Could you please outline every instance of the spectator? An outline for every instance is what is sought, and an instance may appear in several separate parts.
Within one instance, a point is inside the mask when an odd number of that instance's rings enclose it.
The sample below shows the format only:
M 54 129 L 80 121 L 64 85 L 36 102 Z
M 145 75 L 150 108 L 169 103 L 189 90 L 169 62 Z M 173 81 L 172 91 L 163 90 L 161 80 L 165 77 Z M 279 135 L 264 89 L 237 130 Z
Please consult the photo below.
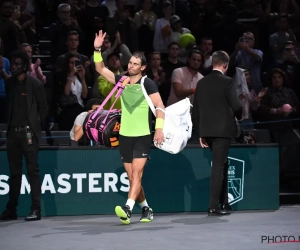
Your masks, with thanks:
M 228 5 L 225 9 L 224 21 L 212 27 L 210 37 L 211 35 L 213 42 L 214 40 L 214 49 L 215 51 L 220 50 L 226 51 L 229 55 L 233 53 L 234 51 L 235 45 L 239 40 L 239 39 L 243 34 L 243 33 L 247 32 L 247 26 L 238 22 L 237 17 L 238 19 L 238 12 L 237 8 L 233 5 Z
M 51 24 L 49 27 L 49 37 L 51 41 L 51 53 L 52 63 L 54 64 L 58 56 L 59 56 L 67 52 L 67 47 L 65 41 L 65 39 L 68 33 L 69 32 L 74 30 L 78 32 L 80 38 L 81 36 L 82 38 L 81 33 L 81 29 L 80 29 L 77 21 L 73 18 L 71 18 L 70 13 L 71 9 L 70 5 L 66 4 L 60 4 L 57 9 L 57 15 L 59 20 L 55 23 Z
M 98 0 L 87 0 L 87 1 L 85 9 L 87 21 L 88 20 L 92 21 L 91 18 L 99 18 L 105 23 L 108 16 L 109 16 L 109 12 L 108 8 L 104 5 L 99 4 Z
M 85 107 L 85 111 L 79 114 L 76 118 L 74 122 L 74 124 L 70 132 L 70 139 L 77 142 L 78 141 L 84 136 L 83 126 L 86 116 L 90 113 L 94 111 L 102 104 L 102 100 L 97 98 L 91 98 L 87 103 Z M 107 111 L 103 110 L 99 112 L 105 113 Z
M 287 16 L 279 16 L 276 23 L 277 27 L 277 32 L 276 32 L 269 37 L 269 43 L 270 47 L 272 50 L 273 64 L 273 68 L 278 66 L 281 62 L 283 56 L 284 48 L 285 45 L 287 41 L 291 41 L 295 42 L 295 38 L 293 34 L 289 32 L 289 22 Z
M 149 65 L 146 75 L 152 80 L 159 86 L 161 86 L 165 81 L 165 72 L 164 74 L 163 69 L 161 66 L 161 61 L 160 54 L 157 52 L 153 52 L 150 54 L 149 61 Z
M 292 88 L 293 90 L 297 89 L 297 85 L 299 85 L 298 79 L 296 77 L 297 73 L 296 71 L 300 69 L 300 64 L 299 57 L 297 56 L 295 47 L 294 42 L 290 41 L 288 41 L 285 45 L 281 63 L 279 64 L 279 68 L 284 71 L 286 75 L 287 85 L 286 87 Z
M 266 88 L 260 91 L 258 95 L 256 93 L 253 89 L 252 86 L 251 77 L 249 69 L 244 69 L 243 73 L 244 77 L 242 77 L 242 80 L 245 80 L 248 88 L 248 93 L 238 93 L 239 95 L 239 99 L 243 107 L 243 111 L 242 118 L 239 122 L 239 126 L 240 125 L 242 130 L 245 129 L 254 129 L 253 119 L 253 115 L 252 113 L 257 111 L 258 107 L 260 106 L 261 98 L 265 95 L 267 90 Z
M 116 0 L 105 0 L 101 3 L 102 5 L 107 7 L 109 11 L 109 16 L 114 16 L 117 10 L 116 4 Z
M 180 17 L 182 22 L 183 27 L 187 27 L 188 28 L 191 21 L 191 17 L 190 12 L 191 12 L 190 7 L 190 1 L 184 0 L 176 0 L 174 3 L 174 9 L 175 9 L 174 13 Z
M 3 0 L 1 1 L 0 2 L 0 36 L 2 39 L 2 48 L 3 56 L 7 58 L 9 58 L 10 54 L 18 48 L 20 44 L 20 27 L 14 22 L 20 18 L 21 14 L 19 11 L 15 11 L 15 8 L 12 1 L 10 0 Z
M 17 21 L 19 26 L 20 26 L 22 31 L 23 31 L 21 34 L 21 43 L 23 43 L 36 44 L 37 42 L 36 36 L 35 21 L 35 17 L 30 14 L 26 12 L 25 12 L 28 1 L 26 0 L 15 0 L 15 5 L 18 6 L 19 6 L 21 15 L 20 16 Z
M 201 9 L 196 7 L 197 8 L 191 8 L 192 19 L 191 26 L 191 30 L 197 41 L 202 41 L 200 40 L 204 37 L 211 36 L 211 31 L 212 27 L 222 22 L 222 18 L 220 14 L 219 14 L 217 10 L 218 6 L 217 4 L 217 0 L 212 0 L 208 1 L 205 1 L 204 8 Z M 201 12 L 196 12 L 199 10 Z
M 113 17 L 107 17 L 106 26 L 107 33 L 113 41 L 114 40 L 116 39 L 115 35 L 118 31 L 120 33 L 121 41 L 128 47 L 131 52 L 136 51 L 138 48 L 138 38 L 136 25 L 134 20 L 130 15 L 130 14 L 129 10 L 125 10 L 126 0 L 116 0 L 116 4 L 117 10 Z
M 0 55 L 0 108 L 0 123 L 6 123 L 8 118 L 7 115 L 7 103 L 5 89 L 5 80 L 9 78 L 11 75 L 10 68 L 10 64 L 8 59 Z M 0 38 L 0 49 L 1 47 L 1 36 Z
M 84 32 L 84 36 L 86 44 L 84 52 L 90 57 L 93 53 L 93 46 L 89 46 L 94 43 L 93 42 L 95 37 L 95 33 L 96 33 L 100 30 L 106 30 L 105 26 L 107 19 L 109 15 L 109 11 L 107 7 L 99 3 L 98 0 L 89 0 L 86 4 L 83 17 L 80 21 L 80 24 L 79 22 L 81 28 Z
M 264 118 L 263 121 L 275 121 L 266 125 L 271 134 L 273 143 L 279 143 L 280 172 L 282 173 L 295 164 L 296 160 L 299 156 L 299 135 L 300 135 L 299 131 L 295 126 L 294 122 L 289 120 L 294 118 L 299 119 L 299 101 L 296 96 L 296 95 L 292 89 L 285 87 L 286 81 L 284 72 L 279 69 L 273 69 L 271 72 L 269 82 L 270 86 L 266 94 L 262 99 L 260 109 Z M 282 107 L 286 104 L 290 105 L 289 111 L 287 113 Z
M 203 19 L 205 11 L 205 6 L 207 3 L 207 1 L 205 0 L 198 0 L 194 1 L 191 1 L 190 8 L 190 15 L 191 17 L 189 26 L 191 30 L 192 34 L 196 35 L 197 39 L 202 33 L 203 25 Z
M 290 132 L 294 127 L 292 121 L 285 121 L 288 119 L 293 117 L 298 114 L 299 108 L 299 103 L 297 98 L 293 90 L 289 88 L 285 87 L 286 83 L 286 79 L 285 74 L 282 70 L 278 69 L 273 69 L 270 74 L 269 82 L 270 86 L 267 91 L 266 95 L 262 98 L 261 102 L 260 111 L 262 112 L 264 120 L 269 121 L 279 121 L 277 122 L 268 124 L 268 128 L 272 131 L 274 135 L 278 134 L 282 134 L 288 131 Z M 282 107 L 284 104 L 288 104 L 292 107 L 291 112 L 287 114 L 283 111 Z
M 71 52 L 73 53 L 77 53 L 80 60 L 84 66 L 85 70 L 90 64 L 90 62 L 88 57 L 79 53 L 78 52 L 79 42 L 80 44 L 79 36 L 78 32 L 74 30 L 75 31 L 71 31 L 67 34 L 66 41 L 67 50 L 68 52 L 64 54 L 59 56 L 56 61 L 56 71 L 59 72 L 60 72 L 65 64 L 66 55 Z
M 179 41 L 182 35 L 188 33 L 190 34 L 191 32 L 189 29 L 185 28 L 182 27 L 182 23 L 180 17 L 176 15 L 172 15 L 174 16 L 171 16 L 170 20 L 169 20 L 172 31 L 171 34 L 171 41 L 174 42 L 179 43 Z M 182 48 L 180 49 L 179 60 L 185 62 L 187 59 L 188 53 L 188 49 L 190 49 L 194 44 L 189 43 L 185 48 Z
M 55 100 L 54 104 L 58 106 L 58 125 L 60 130 L 66 131 L 71 129 L 74 121 L 77 116 L 83 111 L 84 107 L 84 100 L 87 96 L 88 92 L 86 83 L 85 78 L 85 71 L 82 65 L 76 66 L 76 61 L 80 61 L 78 55 L 73 53 L 68 53 L 66 56 L 65 65 L 63 71 L 61 71 L 57 81 L 55 82 L 54 86 L 55 90 L 54 95 Z
M 46 77 L 43 73 L 40 66 L 41 65 L 41 61 L 38 57 L 36 60 L 34 64 L 32 61 L 32 47 L 31 45 L 27 43 L 23 43 L 20 47 L 22 51 L 26 52 L 28 57 L 30 61 L 29 71 L 28 73 L 32 76 L 38 79 L 39 80 L 44 84 L 46 83 Z
M 162 99 L 165 106 L 167 105 L 167 101 L 169 97 L 171 89 L 171 84 L 172 74 L 175 69 L 180 68 L 185 66 L 185 63 L 182 62 L 178 60 L 179 52 L 180 48 L 179 44 L 175 42 L 171 42 L 168 47 L 169 52 L 168 54 L 168 58 L 164 61 L 161 63 L 162 69 L 165 74 L 165 82 L 163 82 L 159 89 L 160 94 Z
M 198 81 L 204 77 L 198 72 L 203 68 L 204 59 L 204 55 L 198 50 L 192 50 L 189 54 L 186 67 L 179 68 L 174 70 L 172 75 L 172 79 L 171 92 L 167 104 L 169 106 L 187 97 L 190 99 L 191 103 L 193 103 L 194 97 L 195 92 Z
M 162 6 L 162 9 L 163 17 L 158 19 L 155 24 L 155 31 L 154 35 L 153 46 L 154 50 L 160 53 L 163 61 L 165 59 L 168 57 L 168 45 L 169 45 L 171 41 L 171 37 L 172 29 L 171 29 L 169 20 L 172 14 L 173 10 L 171 2 L 167 1 L 165 1 Z
M 150 56 L 149 55 L 153 50 L 154 29 L 157 18 L 157 16 L 152 10 L 153 3 L 152 0 L 142 0 L 142 3 L 143 9 L 136 13 L 134 18 L 136 25 L 138 33 L 139 42 L 139 49 L 140 51 L 144 51 L 146 57 Z
M 210 69 L 212 70 L 212 58 L 213 42 L 211 38 L 209 37 L 205 37 L 201 39 L 200 46 L 199 45 L 200 51 L 204 54 L 205 58 L 205 61 L 203 67 L 207 74 Z
M 255 43 L 255 39 L 254 35 L 250 32 L 245 32 L 242 37 L 242 41 L 239 41 L 236 45 L 235 51 L 231 54 L 230 58 L 230 62 L 234 64 L 235 66 L 240 67 L 245 67 L 249 70 L 251 78 L 251 85 L 257 95 L 262 89 L 262 86 L 260 78 L 261 72 L 261 68 L 263 56 L 263 52 L 262 51 L 257 49 L 253 49 Z

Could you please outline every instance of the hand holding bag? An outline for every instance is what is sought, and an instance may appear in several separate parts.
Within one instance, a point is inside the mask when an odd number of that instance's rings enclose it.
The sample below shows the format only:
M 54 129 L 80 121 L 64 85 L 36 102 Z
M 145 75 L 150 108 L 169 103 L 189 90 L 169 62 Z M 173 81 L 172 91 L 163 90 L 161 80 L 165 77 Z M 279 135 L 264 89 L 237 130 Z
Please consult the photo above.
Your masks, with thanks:
M 165 139 L 161 145 L 154 145 L 158 148 L 162 150 L 172 154 L 176 154 L 183 150 L 187 144 L 187 141 L 191 138 L 192 132 L 192 121 L 190 113 L 190 109 L 191 105 L 189 98 L 186 98 L 168 107 L 164 110 L 160 108 L 155 108 L 152 102 L 150 97 L 148 95 L 144 86 L 144 80 L 146 76 L 141 78 L 141 85 L 144 95 L 149 106 L 155 117 L 156 115 L 156 109 L 160 110 L 165 113 L 165 117 L 163 131 Z

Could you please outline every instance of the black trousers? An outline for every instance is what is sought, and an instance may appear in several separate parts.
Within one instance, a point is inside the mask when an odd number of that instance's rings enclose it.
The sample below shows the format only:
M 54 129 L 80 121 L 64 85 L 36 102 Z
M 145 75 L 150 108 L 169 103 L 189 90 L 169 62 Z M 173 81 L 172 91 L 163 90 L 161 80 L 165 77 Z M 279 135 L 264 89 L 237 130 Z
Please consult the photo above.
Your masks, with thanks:
M 33 145 L 28 145 L 25 131 L 17 132 L 14 128 L 10 128 L 7 134 L 7 154 L 10 172 L 10 178 L 9 183 L 10 189 L 9 196 L 9 200 L 7 204 L 7 209 L 14 211 L 16 210 L 18 204 L 18 200 L 20 193 L 21 184 L 22 178 L 22 160 L 24 155 L 26 164 L 27 174 L 29 178 L 31 193 L 32 204 L 31 209 L 34 210 L 40 210 L 41 190 L 41 185 L 38 162 L 38 154 L 39 146 L 38 139 L 33 136 Z
M 207 143 L 209 147 L 212 152 L 212 167 L 211 171 L 210 192 L 210 197 L 209 208 L 218 208 L 218 203 L 228 203 L 228 153 L 230 146 L 231 142 L 231 138 L 222 138 L 208 137 L 210 138 L 205 138 Z

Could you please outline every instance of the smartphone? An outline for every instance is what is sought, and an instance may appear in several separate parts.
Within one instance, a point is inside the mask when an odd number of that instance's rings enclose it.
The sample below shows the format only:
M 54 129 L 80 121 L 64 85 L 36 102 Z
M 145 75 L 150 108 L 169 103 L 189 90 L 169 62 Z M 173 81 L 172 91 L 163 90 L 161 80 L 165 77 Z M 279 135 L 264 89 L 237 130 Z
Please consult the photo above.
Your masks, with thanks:
M 245 43 L 245 37 L 240 37 L 239 40 L 240 43 Z
M 291 50 L 293 50 L 289 47 L 285 47 L 284 50 L 285 53 L 291 53 Z
M 16 12 L 20 12 L 20 5 L 15 5 L 15 10 Z
M 135 12 L 135 7 L 136 6 L 127 4 L 125 5 L 124 6 L 124 11 L 129 11 L 130 15 L 130 17 L 134 17 L 135 15 L 136 10 Z
M 164 72 L 162 67 L 159 67 L 158 72 L 160 74 Z
M 82 66 L 82 64 L 80 60 L 76 60 L 75 62 L 75 66 L 76 68 Z

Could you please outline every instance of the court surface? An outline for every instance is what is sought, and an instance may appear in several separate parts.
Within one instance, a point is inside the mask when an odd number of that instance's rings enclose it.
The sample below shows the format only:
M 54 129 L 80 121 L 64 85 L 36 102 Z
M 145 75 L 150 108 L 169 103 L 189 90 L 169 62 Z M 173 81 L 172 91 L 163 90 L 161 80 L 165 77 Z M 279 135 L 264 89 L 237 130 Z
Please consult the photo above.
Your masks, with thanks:
M 300 250 L 300 206 L 285 206 L 276 211 L 252 211 L 234 212 L 231 216 L 221 217 L 207 217 L 207 213 L 154 214 L 154 222 L 143 224 L 139 222 L 140 214 L 134 214 L 132 218 L 132 224 L 128 226 L 121 225 L 115 216 L 81 216 L 59 217 L 44 217 L 41 221 L 33 222 L 25 222 L 22 217 L 16 221 L 0 222 L 0 250 L 7 250 L 124 250 L 195 250 L 254 250 L 275 249 Z M 272 244 L 262 243 L 262 236 L 270 237 L 283 236 L 294 236 L 298 242 Z M 277 237 L 277 241 L 281 240 Z

